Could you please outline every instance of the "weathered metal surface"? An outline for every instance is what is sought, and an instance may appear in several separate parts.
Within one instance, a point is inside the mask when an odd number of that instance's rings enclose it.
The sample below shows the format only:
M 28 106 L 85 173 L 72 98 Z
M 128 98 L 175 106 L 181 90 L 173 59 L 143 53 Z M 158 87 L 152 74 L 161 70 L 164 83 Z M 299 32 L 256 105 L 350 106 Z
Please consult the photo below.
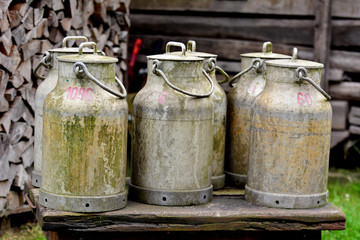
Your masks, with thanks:
M 300 82 L 295 75 L 296 68 L 300 66 L 307 68 L 309 77 L 320 86 L 322 64 L 298 60 L 276 60 L 267 62 L 266 73 L 267 82 L 263 91 L 254 101 L 251 121 L 248 175 L 248 182 L 246 188 L 246 199 L 251 202 L 262 206 L 288 208 L 310 208 L 319 207 L 327 204 L 327 182 L 332 112 L 330 103 L 316 88 L 307 82 Z
M 211 58 L 212 59 L 216 60 L 211 63 L 215 65 L 210 70 L 209 74 L 212 79 L 214 83 L 214 88 L 213 92 L 209 97 L 212 102 L 214 106 L 213 141 L 213 147 L 212 170 L 212 183 L 214 190 L 223 188 L 225 185 L 224 162 L 225 160 L 225 146 L 226 124 L 226 110 L 227 102 L 226 95 L 223 89 L 219 84 L 216 78 L 216 70 L 215 68 L 217 55 L 209 53 L 199 52 L 196 51 L 196 45 L 195 41 L 189 41 L 187 44 L 187 48 L 186 55 L 191 56 L 200 57 L 205 59 L 205 65 L 207 65 Z
M 56 88 L 46 97 L 44 107 L 42 185 L 40 191 L 40 203 L 44 206 L 61 210 L 84 212 L 108 211 L 123 208 L 126 204 L 126 191 L 125 187 L 128 108 L 126 100 L 118 98 L 101 88 L 86 76 L 78 77 L 73 68 L 75 62 L 79 61 L 84 62 L 92 75 L 112 89 L 117 90 L 115 82 L 115 63 L 118 59 L 95 55 L 71 55 L 59 57 L 59 78 Z
M 234 88 L 231 89 L 228 95 L 227 118 L 227 131 L 225 171 L 227 175 L 226 177 L 229 184 L 242 188 L 245 186 L 247 180 L 248 160 L 250 137 L 250 128 L 251 106 L 254 100 L 261 92 L 264 88 L 266 82 L 265 79 L 265 64 L 259 70 L 251 69 L 240 77 Z M 241 57 L 241 63 L 242 71 L 251 66 L 255 58 L 261 59 L 265 61 L 273 59 L 290 59 L 290 56 L 280 54 L 272 53 L 272 45 L 267 42 L 263 44 L 263 52 L 242 54 Z
M 137 192 L 143 189 L 159 191 L 170 195 L 177 191 L 188 192 L 207 189 L 211 186 L 211 165 L 213 141 L 213 106 L 211 100 L 207 97 L 191 97 L 175 90 L 166 83 L 162 76 L 154 74 L 151 70 L 155 61 L 160 60 L 161 64 L 160 68 L 171 83 L 182 89 L 198 94 L 208 92 L 209 84 L 202 71 L 203 59 L 199 58 L 168 54 L 148 56 L 148 77 L 146 85 L 135 97 L 133 105 L 133 138 L 131 155 L 132 166 L 131 185 L 138 187 Z M 201 204 L 205 201 L 189 201 L 184 197 L 174 202 L 166 201 L 166 205 L 184 205 Z M 162 204 L 143 197 L 132 198 L 154 204 Z M 147 194 L 146 190 L 137 194 Z
M 202 205 L 181 207 L 167 206 L 158 206 L 129 201 L 127 207 L 121 210 L 102 213 L 90 214 L 84 214 L 60 211 L 44 208 L 38 204 L 38 189 L 32 189 L 30 192 L 30 197 L 37 207 L 37 213 L 38 221 L 43 230 L 58 231 L 73 230 L 71 231 L 104 232 L 117 232 L 120 234 L 124 232 L 156 232 L 163 231 L 167 232 L 192 231 L 199 231 L 204 233 L 208 231 L 240 231 L 262 232 L 277 231 L 332 230 L 340 230 L 345 229 L 345 222 L 346 218 L 343 212 L 338 208 L 330 204 L 320 208 L 312 209 L 281 209 L 262 207 L 251 204 L 247 202 L 240 196 L 228 196 L 214 197 L 211 203 Z
M 65 46 L 68 40 L 76 39 L 80 38 L 86 40 L 86 37 L 68 36 L 63 41 L 64 46 L 61 48 L 52 49 L 48 51 L 49 57 L 49 71 L 48 75 L 40 85 L 37 89 L 35 97 L 35 130 L 34 137 L 35 135 L 34 144 L 34 170 L 32 174 L 32 182 L 33 186 L 37 187 L 41 187 L 41 180 L 42 158 L 42 144 L 43 122 L 43 108 L 45 99 L 50 92 L 54 89 L 57 83 L 58 77 L 58 62 L 57 57 L 65 55 L 73 54 L 78 53 L 79 48 L 70 48 Z M 88 49 L 83 53 L 92 53 L 93 50 Z M 35 73 L 37 69 L 35 69 L 34 72 Z

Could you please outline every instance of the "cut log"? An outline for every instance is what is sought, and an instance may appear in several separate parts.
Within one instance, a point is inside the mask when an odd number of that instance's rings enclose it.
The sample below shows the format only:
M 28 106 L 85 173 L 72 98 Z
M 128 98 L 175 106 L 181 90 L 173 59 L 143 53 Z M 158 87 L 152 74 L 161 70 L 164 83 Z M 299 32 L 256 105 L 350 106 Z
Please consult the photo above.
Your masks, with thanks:
M 330 95 L 331 96 L 335 99 L 348 100 L 360 101 L 360 83 L 358 82 L 340 82 L 342 83 L 335 84 L 331 84 L 330 87 L 329 91 Z
M 21 23 L 22 17 L 19 12 L 20 11 L 13 10 L 8 11 L 9 14 L 8 14 L 10 26 L 10 28 L 14 28 L 18 26 Z
M 0 197 L 0 209 L 4 209 L 7 203 L 7 199 L 3 197 Z
M 31 166 L 34 161 L 34 146 L 32 145 L 28 147 L 21 156 L 22 163 L 25 169 L 26 168 L 27 168 Z
M 7 57 L 7 56 L 1 53 L 0 54 L 0 65 L 2 66 L 11 73 L 14 73 L 15 69 L 15 67 L 13 63 L 13 59 L 11 57 Z
M 56 0 L 52 0 L 52 9 L 57 12 L 57 11 L 65 9 L 64 8 L 64 6 L 62 1 Z
M 10 130 L 10 143 L 13 145 L 19 142 L 19 140 L 23 137 L 24 133 L 26 130 L 28 126 L 28 124 L 24 122 L 16 122 L 12 124 Z
M 11 117 L 9 113 L 10 112 L 6 112 L 0 119 L 0 124 L 1 130 L 2 132 L 9 133 L 11 124 Z
M 25 29 L 28 30 L 28 31 L 33 29 L 34 25 L 34 9 L 31 7 L 30 6 L 25 14 L 25 15 L 21 21 L 22 22 Z
M 49 35 L 49 39 L 51 42 L 58 43 L 60 42 L 61 45 L 61 42 L 64 37 L 60 30 L 57 28 L 53 28 L 55 27 L 51 28 Z
M 47 19 L 42 19 L 39 24 L 35 27 L 36 34 L 35 37 L 37 38 L 41 38 L 43 37 L 48 38 L 49 36 L 48 25 L 48 23 Z
M 13 184 L 13 186 L 18 187 L 22 190 L 24 190 L 25 183 L 29 178 L 29 177 L 23 165 L 22 166 L 21 164 L 16 166 L 16 173 L 15 178 Z
M 29 125 L 34 126 L 34 117 L 33 115 L 28 108 L 25 107 L 24 110 L 22 117 Z
M 47 19 L 48 26 L 53 27 L 58 27 L 59 23 L 56 13 L 53 11 L 49 11 L 49 15 Z
M 12 102 L 16 96 L 17 92 L 15 88 L 10 88 L 6 90 L 4 95 L 5 99 L 9 102 Z
M 350 135 L 349 131 L 345 130 L 347 131 L 332 131 L 331 134 L 331 148 L 335 147 L 337 145 L 342 142 L 350 136 Z
M 40 53 L 41 47 L 41 41 L 39 40 L 33 40 L 29 42 L 24 44 L 23 47 L 23 60 L 25 61 L 29 58 L 33 56 L 37 53 Z
M 0 106 L 0 112 L 4 112 L 8 110 L 9 109 L 9 105 L 8 100 L 4 97 L 7 85 L 9 79 L 8 75 L 5 71 L 1 70 L 0 71 Z
M 41 40 L 41 48 L 40 52 L 43 53 L 48 50 L 53 48 L 53 45 L 47 40 Z M 35 66 L 34 64 L 33 66 Z
M 10 10 L 14 11 L 18 11 L 21 17 L 24 17 L 27 9 L 27 4 L 25 3 L 17 3 L 13 5 L 10 9 Z
M 71 29 L 72 23 L 72 19 L 70 18 L 65 18 L 61 20 L 60 21 L 61 26 L 65 32 L 67 32 Z
M 9 6 L 12 1 L 13 0 L 3 0 L 1 1 L 0 2 L 0 9 L 3 13 L 4 12 L 9 8 Z
M 0 181 L 2 181 L 6 180 L 10 178 L 10 167 L 7 156 L 9 150 L 8 149 L 8 148 L 10 144 L 10 139 L 7 134 L 1 133 L 0 134 Z
M 10 56 L 12 44 L 12 38 L 11 40 L 12 34 L 10 29 L 6 31 L 6 32 L 1 35 L 0 40 L 0 50 L 4 55 L 9 56 Z
M 9 80 L 9 82 L 11 82 L 14 87 L 18 89 L 18 88 L 22 86 L 24 82 L 24 80 L 20 73 L 18 72 L 17 72 L 11 76 Z
M 70 5 L 72 21 L 72 25 L 74 29 L 78 29 L 82 27 L 83 23 L 82 16 L 82 1 L 78 0 L 68 0 L 70 1 Z
M 14 69 L 18 69 L 17 68 L 19 65 L 21 61 L 21 57 L 18 49 L 16 45 L 13 45 L 11 49 L 11 53 L 10 56 L 13 61 Z
M 332 107 L 333 112 L 332 125 L 332 129 L 339 130 L 346 130 L 347 117 L 348 113 L 349 105 L 348 101 L 346 101 L 334 100 L 330 102 Z
M 7 197 L 7 195 L 10 190 L 13 180 L 13 179 L 10 180 L 0 181 L 0 197 Z
M 16 96 L 14 102 L 12 103 L 8 112 L 12 121 L 15 122 L 19 121 L 19 120 L 22 116 L 26 108 L 26 107 L 21 97 L 22 96 Z
M 27 40 L 28 40 L 29 37 L 27 36 L 25 32 L 24 25 L 21 25 L 19 26 L 12 31 L 12 35 L 16 45 L 18 46 Z
M 1 32 L 3 32 L 7 31 L 10 27 L 10 25 L 8 19 L 8 12 L 6 12 L 8 11 L 4 12 L 3 17 L 1 19 Z
M 360 107 L 352 106 L 351 108 L 350 115 L 358 117 L 360 117 Z
M 44 8 L 35 8 L 34 11 L 34 26 L 38 25 L 38 23 L 42 20 L 44 13 Z
M 31 79 L 31 73 L 32 69 L 31 66 L 31 60 L 29 57 L 28 59 L 22 62 L 18 68 L 19 69 L 17 69 L 24 78 L 26 82 L 32 82 Z
M 33 138 L 32 138 L 28 140 L 30 141 L 21 141 L 13 145 L 9 147 L 11 149 L 12 146 L 12 148 L 15 154 L 11 157 L 9 157 L 9 162 L 18 163 L 22 162 L 21 161 L 20 157 L 25 151 L 25 150 L 33 144 Z
M 27 128 L 23 134 L 23 137 L 29 139 L 33 136 L 33 128 L 29 125 L 27 125 Z

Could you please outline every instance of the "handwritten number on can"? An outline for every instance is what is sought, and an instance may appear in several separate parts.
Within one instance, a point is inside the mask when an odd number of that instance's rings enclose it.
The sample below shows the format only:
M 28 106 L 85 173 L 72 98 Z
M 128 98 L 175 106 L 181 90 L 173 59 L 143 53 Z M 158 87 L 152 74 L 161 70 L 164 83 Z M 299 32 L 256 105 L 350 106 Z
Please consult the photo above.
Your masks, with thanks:
M 312 99 L 310 94 L 308 93 L 303 94 L 302 92 L 298 92 L 297 99 L 299 105 L 304 106 L 305 104 L 310 106 L 311 104 L 312 106 Z
M 91 88 L 86 88 L 88 89 L 83 88 L 73 87 L 68 87 L 66 91 L 67 93 L 67 94 L 66 98 L 72 100 L 78 99 L 83 100 L 91 101 L 93 97 L 92 95 L 93 91 L 93 89 Z
M 162 91 L 158 99 L 158 103 L 161 104 L 163 104 L 165 101 L 165 96 L 169 94 L 165 91 Z

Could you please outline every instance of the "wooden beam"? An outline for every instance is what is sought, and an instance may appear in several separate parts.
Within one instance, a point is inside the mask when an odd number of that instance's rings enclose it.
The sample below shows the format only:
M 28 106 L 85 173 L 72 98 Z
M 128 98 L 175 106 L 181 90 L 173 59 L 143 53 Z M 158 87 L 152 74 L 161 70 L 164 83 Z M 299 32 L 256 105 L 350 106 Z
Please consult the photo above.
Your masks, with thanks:
M 331 84 L 329 90 L 330 96 L 334 98 L 335 99 L 347 100 L 360 101 L 360 83 L 358 82 L 340 82 L 342 83 L 335 84 Z

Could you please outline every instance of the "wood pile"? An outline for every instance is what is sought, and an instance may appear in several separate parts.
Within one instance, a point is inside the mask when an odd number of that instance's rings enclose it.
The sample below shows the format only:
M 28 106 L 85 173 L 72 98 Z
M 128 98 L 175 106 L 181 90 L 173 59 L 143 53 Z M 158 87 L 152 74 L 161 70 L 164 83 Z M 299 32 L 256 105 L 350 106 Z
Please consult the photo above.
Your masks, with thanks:
M 130 0 L 95 0 L 91 1 L 75 0 L 2 0 L 0 4 L 0 137 L 0 214 L 3 209 L 14 210 L 24 203 L 23 191 L 25 182 L 30 178 L 33 167 L 34 117 L 34 101 L 36 89 L 42 81 L 35 78 L 32 72 L 46 50 L 61 47 L 63 37 L 73 35 L 84 35 L 98 44 L 98 48 L 103 50 L 109 56 L 113 56 L 118 58 L 117 76 L 121 79 L 126 79 L 127 63 L 127 48 L 130 24 L 129 11 Z M 41 69 L 39 75 L 46 75 L 46 69 Z M 70 42 L 70 46 L 77 46 L 74 41 Z
M 352 134 L 360 135 L 354 126 L 359 126 L 349 120 L 349 110 L 360 105 L 360 16 L 356 10 L 360 8 L 360 2 L 355 0 L 306 0 L 302 1 L 290 0 L 253 0 L 249 1 L 211 0 L 206 1 L 198 0 L 175 0 L 171 1 L 161 0 L 133 0 L 130 7 L 132 12 L 131 16 L 132 26 L 129 47 L 132 49 L 136 38 L 142 38 L 142 46 L 138 58 L 138 63 L 146 63 L 145 55 L 154 54 L 161 44 L 160 52 L 164 52 L 166 42 L 171 40 L 185 42 L 191 39 L 197 41 L 197 50 L 218 54 L 218 64 L 231 75 L 240 71 L 240 53 L 259 52 L 264 41 L 272 41 L 274 52 L 291 55 L 293 46 L 299 49 L 298 58 L 325 63 L 322 87 L 332 95 L 333 118 L 332 147 L 345 140 Z M 350 118 L 354 119 L 354 111 L 350 111 Z M 229 90 L 228 85 L 223 85 L 225 91 Z

